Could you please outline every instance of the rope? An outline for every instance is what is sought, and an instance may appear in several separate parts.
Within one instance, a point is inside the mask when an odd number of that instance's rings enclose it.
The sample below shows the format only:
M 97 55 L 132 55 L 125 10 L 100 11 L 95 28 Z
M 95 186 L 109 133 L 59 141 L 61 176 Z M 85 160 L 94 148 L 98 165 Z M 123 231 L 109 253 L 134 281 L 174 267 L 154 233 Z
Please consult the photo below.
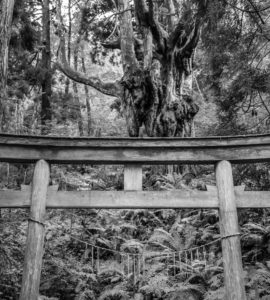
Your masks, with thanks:
M 205 248 L 218 242 L 219 241 L 233 237 L 242 235 L 238 232 L 233 234 L 223 236 L 215 240 L 205 244 L 197 247 L 187 248 L 182 250 L 166 252 L 162 253 L 156 253 L 152 252 L 152 254 L 156 257 L 164 257 L 162 256 L 169 257 L 175 257 L 176 255 L 180 255 L 184 253 L 193 252 L 198 253 L 201 248 L 203 253 L 205 252 Z M 145 256 L 144 250 L 142 253 L 134 253 L 122 251 L 120 251 L 96 245 L 80 239 L 70 234 L 70 238 L 78 241 L 94 248 L 102 250 L 109 251 L 113 253 L 125 256 L 128 255 L 135 257 L 141 257 Z M 28 218 L 29 222 L 33 222 L 41 225 L 45 228 L 45 223 L 38 220 L 36 220 L 32 218 Z M 23 219 L 25 220 L 10 222 L 2 222 L 1 221 L 0 226 L 5 224 L 6 223 L 20 223 L 26 221 L 27 219 Z M 73 214 L 69 214 L 72 215 L 73 217 Z M 82 217 L 79 218 L 83 219 Z
M 223 239 L 241 235 L 240 233 L 235 233 L 237 234 L 227 235 L 222 237 L 203 245 L 197 247 L 182 249 L 184 250 L 175 251 L 160 253 L 161 254 L 156 253 L 156 255 L 153 251 L 153 255 L 156 257 L 168 256 L 172 257 L 179 254 L 187 252 L 196 251 L 198 252 L 201 249 L 203 249 L 213 244 L 214 244 Z M 80 242 L 97 249 L 109 251 L 116 254 L 123 255 L 123 256 L 128 255 L 140 257 L 145 256 L 144 251 L 141 253 L 134 253 L 122 251 L 111 249 L 93 244 L 80 239 L 70 234 L 70 238 L 76 240 Z M 32 218 L 28 218 L 29 223 L 30 222 L 34 222 L 41 225 L 45 227 L 45 223 L 38 220 L 36 220 Z M 10 222 L 8 221 L 0 223 L 0 226 L 5 224 L 6 223 L 20 223 L 26 221 L 27 221 L 27 219 L 23 219 L 25 220 Z M 73 216 L 75 214 L 68 214 Z M 81 219 L 83 219 L 82 216 Z
M 98 246 L 88 242 L 82 240 L 71 235 L 70 234 L 70 238 L 71 238 L 85 244 L 87 244 L 87 245 L 97 249 L 109 251 L 117 254 L 124 255 L 128 255 L 139 256 L 143 255 L 141 253 L 139 254 L 129 252 L 119 251 L 113 249 L 109 249 L 104 247 Z
M 44 227 L 45 227 L 45 223 L 42 222 L 38 220 L 36 220 L 32 218 L 28 218 L 29 223 L 30 222 L 32 222 L 42 225 Z
M 223 236 L 220 238 L 221 240 L 226 239 L 232 237 L 239 236 L 242 234 L 240 233 L 236 233 L 232 234 Z
M 139 256 L 137 257 L 143 256 L 143 253 L 133 253 L 129 252 L 119 251 L 113 249 L 109 249 L 101 246 L 98 246 L 80 239 L 71 235 L 70 234 L 70 238 L 71 238 L 87 245 L 93 247 L 97 249 L 109 251 L 120 255 L 124 255 Z M 218 238 L 220 239 L 217 239 L 204 245 L 196 247 L 184 249 L 184 250 L 168 252 L 164 252 L 164 253 L 156 255 L 155 257 L 160 257 L 164 256 L 167 257 L 174 256 L 177 254 L 182 253 L 195 251 L 199 251 L 199 249 L 204 249 L 204 248 L 213 244 L 214 244 L 222 239 L 223 238 Z

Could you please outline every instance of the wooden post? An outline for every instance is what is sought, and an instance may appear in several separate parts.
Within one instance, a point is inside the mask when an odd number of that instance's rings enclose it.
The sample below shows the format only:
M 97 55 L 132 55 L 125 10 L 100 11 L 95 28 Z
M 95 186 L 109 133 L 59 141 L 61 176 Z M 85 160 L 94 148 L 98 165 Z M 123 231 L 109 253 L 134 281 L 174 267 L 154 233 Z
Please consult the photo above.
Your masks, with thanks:
M 46 208 L 46 198 L 50 172 L 48 163 L 43 160 L 39 160 L 36 164 L 34 171 L 31 198 L 31 206 L 26 245 L 26 249 L 21 290 L 20 300 L 37 300 L 39 296 L 39 290 L 40 280 L 42 261 L 44 241 L 44 235 L 45 231 L 44 224 L 44 220 Z
M 217 162 L 216 169 L 216 178 L 219 202 L 220 231 L 222 239 L 222 247 L 224 270 L 225 292 L 225 298 L 228 300 L 246 300 L 243 275 L 242 258 L 241 251 L 237 210 L 235 200 L 232 171 L 230 162 L 226 161 Z
M 131 190 L 135 191 L 136 190 L 141 191 L 142 189 L 142 166 L 140 165 L 125 165 L 124 174 L 124 190 Z M 131 267 L 131 271 L 133 268 L 134 283 L 134 287 L 136 283 L 136 264 L 134 259 L 134 265 Z M 128 270 L 129 268 L 129 259 L 128 261 Z M 132 264 L 133 264 L 132 258 L 131 260 Z M 138 261 L 138 264 L 140 264 L 140 261 Z
M 134 190 L 141 191 L 142 189 L 142 166 L 140 165 L 125 165 L 124 174 L 124 190 Z

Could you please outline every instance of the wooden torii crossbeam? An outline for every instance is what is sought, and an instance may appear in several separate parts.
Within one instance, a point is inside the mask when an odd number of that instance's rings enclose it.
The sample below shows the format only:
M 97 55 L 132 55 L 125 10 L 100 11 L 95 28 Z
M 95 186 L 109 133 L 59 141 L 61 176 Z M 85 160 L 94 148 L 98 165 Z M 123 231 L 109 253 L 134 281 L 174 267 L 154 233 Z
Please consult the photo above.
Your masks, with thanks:
M 237 208 L 263 208 L 270 207 L 270 192 L 246 192 L 233 186 L 233 180 L 231 163 L 249 163 L 270 161 L 270 135 L 199 138 L 149 138 L 145 139 L 129 138 L 71 138 L 5 135 L 0 136 L 0 161 L 11 162 L 36 163 L 31 190 L 17 191 L 8 190 L 0 192 L 0 208 L 30 207 L 30 213 L 21 293 L 20 300 L 38 300 L 45 228 L 44 223 L 46 208 L 215 208 L 219 209 L 221 237 L 224 267 L 225 289 L 227 300 L 246 300 L 244 285 Z M 95 191 L 57 192 L 49 188 L 49 163 L 104 164 L 125 164 L 124 179 L 124 191 Z M 216 187 L 207 192 L 201 191 L 177 191 L 155 192 L 142 191 L 142 164 L 216 164 Z
M 83 208 L 93 208 L 132 209 L 143 209 L 158 208 L 156 209 L 187 208 L 219 209 L 219 200 L 216 186 L 212 191 L 199 191 L 195 190 L 187 191 L 183 190 L 161 191 L 138 191 L 134 190 L 116 191 L 96 191 L 92 190 L 86 191 L 59 191 L 51 190 L 49 186 L 47 194 L 46 208 L 62 209 Z M 266 191 L 244 191 L 235 187 L 235 199 L 237 208 L 270 208 L 270 192 Z M 31 189 L 23 191 L 15 190 L 0 190 L 0 208 L 30 208 L 31 204 Z
M 79 138 L 45 137 L 6 135 L 0 134 L 0 161 L 13 162 L 34 162 L 43 159 L 51 163 L 70 163 L 83 164 L 87 163 L 96 164 L 146 164 L 150 165 L 155 164 L 212 164 L 223 160 L 227 160 L 233 163 L 245 163 L 269 161 L 270 155 L 270 135 L 247 136 L 225 137 L 193 138 L 145 138 L 141 139 L 135 138 Z

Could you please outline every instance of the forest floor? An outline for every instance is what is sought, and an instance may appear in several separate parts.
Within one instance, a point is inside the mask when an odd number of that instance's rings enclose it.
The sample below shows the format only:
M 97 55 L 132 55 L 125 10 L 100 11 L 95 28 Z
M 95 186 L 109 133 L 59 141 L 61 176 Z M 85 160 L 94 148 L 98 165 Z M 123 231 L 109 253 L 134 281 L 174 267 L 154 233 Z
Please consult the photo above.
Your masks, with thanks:
M 46 239 L 40 291 L 43 299 L 79 300 L 88 299 L 187 299 L 194 300 L 207 299 L 224 299 L 223 270 L 217 210 L 206 210 L 196 209 L 190 210 L 168 209 L 151 210 L 143 209 L 129 210 L 73 209 L 71 210 L 48 210 L 46 222 Z M 265 209 L 239 211 L 239 222 L 241 226 L 241 238 L 245 275 L 246 289 L 250 299 L 270 299 L 270 211 Z M 2 209 L 0 223 L 0 273 L 0 300 L 18 299 L 20 288 L 27 227 L 28 210 L 18 209 Z M 123 190 L 123 166 L 61 166 L 53 165 L 51 169 L 51 184 L 57 185 L 59 190 Z M 214 167 L 145 166 L 143 170 L 143 190 L 190 190 L 195 189 L 206 190 L 207 185 L 215 185 Z M 0 171 L 2 189 L 19 189 L 21 184 L 30 184 L 33 171 L 33 165 L 11 165 L 2 163 Z M 247 189 L 255 189 L 256 185 L 264 179 L 263 165 L 256 165 L 248 167 L 243 165 L 234 169 L 235 185 L 245 184 Z M 188 260 L 184 261 L 182 268 L 178 265 L 180 261 L 173 253 L 192 248 L 199 249 L 193 252 L 187 252 Z M 141 253 L 149 256 L 145 263 L 143 272 L 134 256 Z M 256 168 L 260 171 L 256 182 L 252 168 Z M 122 253 L 130 253 L 124 261 Z M 156 257 L 149 257 L 157 252 L 161 254 Z M 132 268 L 133 258 L 137 267 Z M 247 174 L 253 173 L 253 181 Z

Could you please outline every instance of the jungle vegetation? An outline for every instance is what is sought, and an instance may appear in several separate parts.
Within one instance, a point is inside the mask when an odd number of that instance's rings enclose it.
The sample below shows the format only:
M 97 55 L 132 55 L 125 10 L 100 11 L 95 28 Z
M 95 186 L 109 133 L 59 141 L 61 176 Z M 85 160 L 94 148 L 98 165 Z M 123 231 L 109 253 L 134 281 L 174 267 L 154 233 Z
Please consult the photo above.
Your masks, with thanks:
M 265 0 L 47 0 L 0 0 L 0 132 L 30 135 L 80 136 L 95 137 L 188 137 L 268 133 L 270 128 L 270 2 Z M 150 250 L 171 251 L 203 245 L 219 238 L 218 212 L 214 210 L 94 210 L 49 211 L 47 215 L 47 228 L 43 270 L 40 291 L 42 299 L 139 299 L 224 299 L 222 261 L 220 244 L 216 243 L 211 250 L 215 258 L 208 269 L 195 273 L 186 269 L 174 276 L 168 271 L 162 259 L 149 266 L 146 276 L 139 276 L 137 280 L 120 272 L 116 264 L 117 259 L 108 249 L 100 252 L 103 271 L 98 273 L 91 263 L 91 254 L 84 244 L 71 238 L 71 234 L 79 239 L 109 249 L 139 252 L 147 244 Z M 270 211 L 266 209 L 239 211 L 246 290 L 250 299 L 270 299 Z M 0 300 L 18 299 L 20 288 L 27 222 L 27 210 L 1 210 L 0 223 Z M 64 166 L 52 165 L 51 185 L 57 185 L 59 190 L 123 190 L 123 166 Z M 215 185 L 214 168 L 207 166 L 145 166 L 143 170 L 143 188 L 147 190 L 196 189 L 205 190 L 207 185 Z M 269 163 L 233 166 L 235 185 L 245 185 L 246 190 L 270 190 Z M 0 163 L 0 188 L 5 189 L 20 189 L 20 185 L 30 185 L 34 165 Z

